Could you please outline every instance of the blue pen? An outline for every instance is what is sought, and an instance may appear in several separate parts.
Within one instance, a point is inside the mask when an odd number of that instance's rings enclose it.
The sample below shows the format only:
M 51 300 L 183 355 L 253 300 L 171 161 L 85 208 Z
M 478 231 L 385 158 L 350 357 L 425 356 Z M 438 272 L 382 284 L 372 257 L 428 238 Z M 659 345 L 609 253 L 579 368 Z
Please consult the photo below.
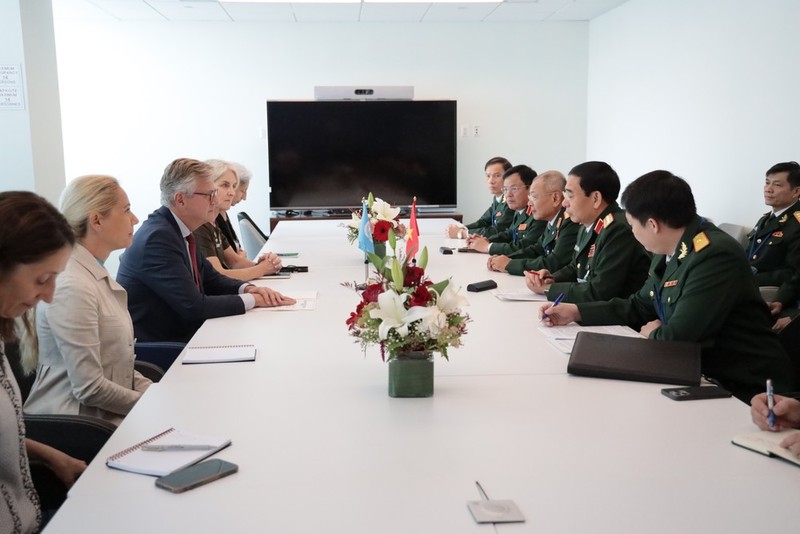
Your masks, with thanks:
M 564 293 L 562 291 L 553 302 L 553 304 L 550 308 L 557 306 L 562 301 L 564 297 Z M 542 318 L 541 320 L 547 319 L 548 315 L 547 314 L 543 312 Z
M 768 424 L 770 429 L 774 429 L 775 423 L 775 415 L 773 410 L 774 406 L 774 394 L 773 387 L 771 379 L 767 379 L 766 384 L 766 389 L 768 409 Z

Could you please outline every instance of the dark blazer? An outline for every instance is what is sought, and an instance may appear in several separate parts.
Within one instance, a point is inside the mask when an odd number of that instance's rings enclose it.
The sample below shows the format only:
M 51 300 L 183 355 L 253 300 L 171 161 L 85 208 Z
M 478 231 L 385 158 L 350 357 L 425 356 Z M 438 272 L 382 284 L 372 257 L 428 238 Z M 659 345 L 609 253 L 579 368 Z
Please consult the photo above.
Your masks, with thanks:
M 579 230 L 584 227 L 575 223 L 567 216 L 563 207 L 559 212 L 553 225 L 548 224 L 543 235 L 533 244 L 509 255 L 510 261 L 506 267 L 507 273 L 522 276 L 526 270 L 533 270 L 548 269 L 552 274 L 571 262 L 572 257 Z
M 786 305 L 792 304 L 796 298 L 793 286 L 789 283 L 793 276 L 800 271 L 800 201 L 791 206 L 778 218 L 771 217 L 772 212 L 768 212 L 762 216 L 748 235 L 747 249 L 749 261 L 755 275 L 756 281 L 759 286 L 780 286 L 776 299 Z
M 578 303 L 583 325 L 625 324 L 637 330 L 650 320 L 661 319 L 662 325 L 650 334 L 653 339 L 690 341 L 702 343 L 702 370 L 704 375 L 715 379 L 747 404 L 754 394 L 763 391 L 766 378 L 772 378 L 777 392 L 796 391 L 793 366 L 774 332 L 770 330 L 772 320 L 756 285 L 738 242 L 709 222 L 697 217 L 686 228 L 678 249 L 669 261 L 662 255 L 654 256 L 649 271 L 649 278 L 639 291 L 625 299 L 615 298 L 608 302 Z
M 132 245 L 121 257 L 117 280 L 128 292 L 128 307 L 134 326 L 134 333 L 138 341 L 176 341 L 187 342 L 206 319 L 245 313 L 244 301 L 237 295 L 242 282 L 221 275 L 197 252 L 197 261 L 200 278 L 200 290 L 195 284 L 185 240 L 174 217 L 168 208 L 161 207 L 150 215 L 133 237 Z

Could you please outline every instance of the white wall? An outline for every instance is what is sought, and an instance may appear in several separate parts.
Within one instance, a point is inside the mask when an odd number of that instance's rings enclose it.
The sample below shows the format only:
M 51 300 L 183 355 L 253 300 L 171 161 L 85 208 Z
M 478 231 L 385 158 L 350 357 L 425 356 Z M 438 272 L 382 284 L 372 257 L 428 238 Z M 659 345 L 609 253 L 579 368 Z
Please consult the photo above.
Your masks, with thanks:
M 540 171 L 552 168 L 566 170 L 585 157 L 588 23 L 502 24 L 353 24 L 172 23 L 56 20 L 56 30 L 67 177 L 100 172 L 117 176 L 130 195 L 134 210 L 141 219 L 158 206 L 158 182 L 165 165 L 176 157 L 219 158 L 241 161 L 255 173 L 249 200 L 240 206 L 266 228 L 268 221 L 267 157 L 265 142 L 259 139 L 259 129 L 264 126 L 266 99 L 312 99 L 314 85 L 414 85 L 417 99 L 458 99 L 459 124 L 480 124 L 482 136 L 458 139 L 459 208 L 469 220 L 476 218 L 489 203 L 483 177 L 483 162 L 496 155 L 505 155 L 515 163 L 526 163 Z
M 796 0 L 633 0 L 590 22 L 587 151 L 588 159 L 604 159 L 617 169 L 625 184 L 651 169 L 665 168 L 685 178 L 692 186 L 700 212 L 716 221 L 752 225 L 765 210 L 762 194 L 763 174 L 774 162 L 800 159 L 798 148 L 800 117 L 800 32 L 796 29 L 800 14 L 800 3 Z

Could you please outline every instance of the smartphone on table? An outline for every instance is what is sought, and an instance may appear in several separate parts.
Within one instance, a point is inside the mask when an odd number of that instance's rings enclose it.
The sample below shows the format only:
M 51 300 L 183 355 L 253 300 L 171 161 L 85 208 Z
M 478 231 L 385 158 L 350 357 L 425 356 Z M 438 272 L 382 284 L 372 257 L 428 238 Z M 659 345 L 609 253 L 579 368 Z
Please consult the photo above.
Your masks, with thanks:
M 165 489 L 173 493 L 181 493 L 232 474 L 238 471 L 238 465 L 219 459 L 211 459 L 180 469 L 156 479 L 154 484 L 160 488 Z

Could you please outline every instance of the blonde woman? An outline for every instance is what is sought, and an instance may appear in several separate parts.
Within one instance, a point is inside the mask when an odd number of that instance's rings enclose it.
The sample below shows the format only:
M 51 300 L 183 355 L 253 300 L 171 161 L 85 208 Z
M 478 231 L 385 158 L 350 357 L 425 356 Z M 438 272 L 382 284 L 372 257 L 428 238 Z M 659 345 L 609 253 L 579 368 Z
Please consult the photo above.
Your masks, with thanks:
M 193 232 L 195 237 L 198 249 L 206 258 L 216 271 L 226 276 L 237 280 L 246 281 L 278 272 L 281 267 L 281 261 L 274 253 L 268 253 L 258 258 L 256 263 L 236 253 L 216 223 L 205 223 Z M 217 189 L 215 211 L 215 220 L 220 213 L 229 210 L 235 197 L 238 184 L 238 178 L 231 163 L 220 160 L 207 160 L 206 163 L 211 167 L 214 184 Z
M 228 208 L 221 207 L 220 211 L 215 221 L 217 226 L 227 240 L 233 250 L 240 256 L 247 259 L 247 253 L 241 245 L 228 215 Z M 239 163 L 229 162 L 230 167 L 236 175 L 238 182 L 230 207 L 237 205 L 240 202 L 247 199 L 247 194 L 252 176 L 252 173 L 245 167 Z
M 130 247 L 134 225 L 139 221 L 131 211 L 128 197 L 115 178 L 107 176 L 91 175 L 77 178 L 68 185 L 61 197 L 61 210 L 72 228 L 77 241 L 51 303 L 41 303 L 37 310 L 37 331 L 39 338 L 39 361 L 36 378 L 24 407 L 26 413 L 49 414 L 77 414 L 95 416 L 118 424 L 152 383 L 134 370 L 134 346 L 133 327 L 127 307 L 127 293 L 109 274 L 103 264 L 113 250 Z

